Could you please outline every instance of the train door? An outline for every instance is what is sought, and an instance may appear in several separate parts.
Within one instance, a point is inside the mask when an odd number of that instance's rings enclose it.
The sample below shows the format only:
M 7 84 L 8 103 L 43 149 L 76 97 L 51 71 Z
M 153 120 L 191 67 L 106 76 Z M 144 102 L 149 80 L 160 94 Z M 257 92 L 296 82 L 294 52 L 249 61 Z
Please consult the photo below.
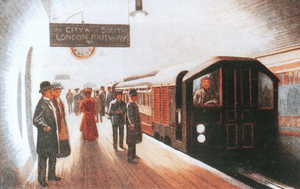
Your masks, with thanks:
M 246 149 L 253 148 L 254 142 L 254 132 L 255 123 L 253 117 L 254 110 L 253 103 L 253 91 L 256 79 L 254 79 L 252 71 L 250 68 L 228 68 L 224 69 L 225 95 L 225 108 L 224 112 L 225 116 L 224 124 L 226 128 L 226 145 L 227 149 Z

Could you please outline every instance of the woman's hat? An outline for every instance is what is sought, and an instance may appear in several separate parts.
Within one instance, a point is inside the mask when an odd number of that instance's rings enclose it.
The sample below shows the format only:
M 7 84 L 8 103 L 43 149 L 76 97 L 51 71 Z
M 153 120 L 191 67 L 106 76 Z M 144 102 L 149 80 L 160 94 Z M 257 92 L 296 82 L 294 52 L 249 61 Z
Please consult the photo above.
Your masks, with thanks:
M 64 89 L 63 85 L 59 82 L 54 82 L 52 83 L 53 89 Z
M 137 96 L 137 91 L 134 89 L 133 89 L 129 91 L 129 96 Z
M 49 81 L 44 81 L 40 84 L 40 88 L 39 93 L 41 93 L 45 91 L 53 89 L 53 87 Z
M 88 93 L 92 93 L 92 89 L 90 88 L 88 88 L 83 91 L 84 94 Z

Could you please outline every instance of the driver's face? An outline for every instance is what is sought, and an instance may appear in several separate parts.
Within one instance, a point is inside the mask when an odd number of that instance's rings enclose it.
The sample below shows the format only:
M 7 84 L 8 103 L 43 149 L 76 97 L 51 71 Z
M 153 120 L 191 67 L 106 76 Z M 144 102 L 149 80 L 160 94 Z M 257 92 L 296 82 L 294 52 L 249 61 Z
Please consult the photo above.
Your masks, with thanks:
M 208 79 L 203 79 L 201 80 L 202 86 L 203 88 L 207 90 L 210 89 L 211 81 Z

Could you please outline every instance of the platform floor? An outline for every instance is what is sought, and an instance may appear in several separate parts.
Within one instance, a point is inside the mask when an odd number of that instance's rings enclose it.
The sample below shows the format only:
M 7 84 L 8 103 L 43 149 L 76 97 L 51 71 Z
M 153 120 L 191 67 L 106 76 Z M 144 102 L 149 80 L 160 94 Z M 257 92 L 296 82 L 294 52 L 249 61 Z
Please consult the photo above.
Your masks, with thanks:
M 56 174 L 63 179 L 57 182 L 53 181 L 48 181 L 48 188 L 75 188 L 79 189 L 112 188 L 181 188 L 189 189 L 196 188 L 205 188 L 203 189 L 216 188 L 230 189 L 237 188 L 251 188 L 232 178 L 197 160 L 162 143 L 147 135 L 143 134 L 143 142 L 137 145 L 137 154 L 140 158 L 137 164 L 129 164 L 127 161 L 127 145 L 124 143 L 125 150 L 119 149 L 115 151 L 112 144 L 112 132 L 110 120 L 103 116 L 103 122 L 98 124 L 99 139 L 94 142 L 86 142 L 82 141 L 79 129 L 82 115 L 78 116 L 74 114 L 67 115 L 67 119 L 70 135 L 71 149 L 72 151 L 70 156 L 66 158 L 61 158 L 57 160 Z M 37 182 L 37 170 L 36 165 L 31 176 L 25 187 L 26 188 L 44 188 Z

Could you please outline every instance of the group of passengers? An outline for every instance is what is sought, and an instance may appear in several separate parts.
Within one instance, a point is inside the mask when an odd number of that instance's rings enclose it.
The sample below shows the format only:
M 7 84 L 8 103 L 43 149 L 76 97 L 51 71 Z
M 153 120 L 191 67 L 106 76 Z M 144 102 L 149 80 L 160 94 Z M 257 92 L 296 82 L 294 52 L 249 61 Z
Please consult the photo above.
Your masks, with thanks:
M 38 129 L 37 145 L 38 161 L 38 182 L 44 187 L 48 186 L 46 179 L 47 161 L 49 158 L 48 167 L 48 180 L 58 181 L 62 179 L 55 175 L 56 158 L 69 156 L 71 152 L 68 128 L 67 124 L 64 104 L 60 98 L 61 90 L 64 89 L 63 84 L 56 82 L 51 83 L 48 81 L 42 81 L 39 92 L 43 95 L 37 104 L 33 118 L 33 123 Z M 111 120 L 113 132 L 113 148 L 117 151 L 118 131 L 119 129 L 119 147 L 123 150 L 124 124 L 126 124 L 127 133 L 126 142 L 128 146 L 128 163 L 134 164 L 138 163 L 133 159 L 140 159 L 136 154 L 136 144 L 142 142 L 142 134 L 141 125 L 138 107 L 136 103 L 137 99 L 137 91 L 133 89 L 129 91 L 129 101 L 126 105 L 122 98 L 122 91 L 115 91 L 116 99 L 112 100 L 112 94 L 110 89 L 109 91 L 106 104 L 108 108 L 107 112 Z M 102 118 L 105 114 L 105 98 L 106 94 L 104 88 L 101 87 L 101 91 L 95 91 L 95 96 L 92 97 L 93 88 L 87 88 L 82 91 L 83 94 L 78 93 L 79 89 L 76 87 L 74 96 L 70 89 L 66 96 L 67 102 L 68 102 L 69 114 L 73 112 L 72 104 L 74 100 L 74 111 L 76 115 L 83 113 L 80 129 L 82 133 L 82 138 L 84 142 L 90 142 L 98 139 L 98 131 L 96 122 L 102 121 Z

